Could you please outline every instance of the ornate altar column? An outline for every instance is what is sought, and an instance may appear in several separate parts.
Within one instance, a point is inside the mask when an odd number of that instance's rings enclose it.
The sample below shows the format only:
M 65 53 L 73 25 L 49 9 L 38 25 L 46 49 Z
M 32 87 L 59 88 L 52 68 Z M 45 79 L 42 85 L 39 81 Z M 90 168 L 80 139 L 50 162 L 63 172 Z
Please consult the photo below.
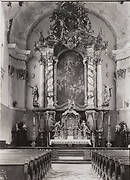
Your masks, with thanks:
M 40 82 L 39 95 L 39 105 L 40 107 L 44 107 L 45 103 L 44 104 L 45 100 L 44 92 L 45 90 L 45 82 L 44 84 L 45 80 L 45 66 L 43 62 L 40 66 Z
M 100 108 L 102 107 L 102 94 L 103 96 L 102 89 L 102 67 L 101 62 L 102 64 L 102 60 L 100 57 L 97 61 L 97 107 Z
M 87 50 L 88 68 L 88 80 L 87 78 L 88 83 L 88 87 L 87 91 L 88 95 L 87 99 L 88 103 L 88 107 L 92 107 L 91 108 L 95 106 L 95 70 L 94 55 L 94 51 L 93 47 L 89 48 Z
M 47 146 L 49 146 L 51 133 L 53 127 L 55 123 L 55 116 L 56 112 L 54 111 L 49 110 L 51 111 L 46 111 L 45 116 L 46 114 L 46 125 L 47 139 Z
M 54 79 L 53 74 L 53 50 L 52 48 L 48 48 L 46 49 L 47 57 L 47 69 L 46 73 L 47 81 L 47 107 L 50 108 L 54 108 L 54 81 L 53 77 Z
M 83 61 L 84 67 L 84 75 L 85 87 L 84 86 L 85 92 L 85 97 L 84 104 L 87 105 L 88 104 L 87 101 L 87 57 L 85 57 Z
M 86 119 L 88 123 L 89 127 L 91 131 L 91 135 L 92 145 L 94 147 L 96 147 L 97 141 L 96 143 L 97 139 L 96 134 L 95 134 L 97 126 L 97 112 L 93 110 L 92 110 L 87 111 L 86 109 L 85 113 Z
M 56 57 L 54 60 L 54 102 L 56 106 L 57 104 L 57 67 L 58 59 Z

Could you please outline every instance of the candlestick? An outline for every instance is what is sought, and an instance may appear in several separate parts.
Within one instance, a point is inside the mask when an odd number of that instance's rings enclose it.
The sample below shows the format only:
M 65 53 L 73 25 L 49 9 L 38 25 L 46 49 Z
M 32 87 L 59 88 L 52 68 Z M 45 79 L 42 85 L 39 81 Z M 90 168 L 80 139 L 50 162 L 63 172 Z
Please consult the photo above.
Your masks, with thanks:
M 111 131 L 110 127 L 111 123 L 110 125 L 110 115 L 108 115 L 108 135 L 107 139 L 108 137 L 107 147 L 111 147 L 112 144 L 110 142 L 110 132 L 111 134 L 110 129 Z
M 33 119 L 33 125 L 36 125 L 36 120 L 34 116 Z

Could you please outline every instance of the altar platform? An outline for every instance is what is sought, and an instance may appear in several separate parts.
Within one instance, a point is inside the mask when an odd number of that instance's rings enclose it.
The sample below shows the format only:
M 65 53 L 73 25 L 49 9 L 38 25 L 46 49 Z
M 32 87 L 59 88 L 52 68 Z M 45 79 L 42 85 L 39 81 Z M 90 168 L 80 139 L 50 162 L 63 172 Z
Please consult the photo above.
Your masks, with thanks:
M 50 146 L 61 145 L 67 145 L 71 146 L 74 145 L 78 145 L 91 146 L 91 142 L 90 139 L 50 139 Z

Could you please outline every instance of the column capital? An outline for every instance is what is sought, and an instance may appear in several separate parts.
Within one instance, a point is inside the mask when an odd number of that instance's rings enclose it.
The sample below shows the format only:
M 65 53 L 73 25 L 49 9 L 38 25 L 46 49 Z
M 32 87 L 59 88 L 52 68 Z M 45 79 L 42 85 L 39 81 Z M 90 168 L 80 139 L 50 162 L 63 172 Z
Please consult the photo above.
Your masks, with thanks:
M 100 57 L 96 58 L 96 61 L 97 65 L 101 65 L 103 61 L 104 60 Z
M 128 69 L 125 68 L 121 68 L 123 69 L 117 69 L 116 74 L 116 78 L 121 79 L 125 79 L 126 75 L 126 70 Z
M 112 54 L 115 58 L 115 61 L 119 61 L 123 59 L 125 59 L 129 57 L 130 57 L 130 47 L 129 49 L 130 45 L 130 42 L 128 42 L 122 49 L 112 50 Z
M 87 48 L 87 56 L 90 57 L 94 57 L 94 47 L 91 47 Z

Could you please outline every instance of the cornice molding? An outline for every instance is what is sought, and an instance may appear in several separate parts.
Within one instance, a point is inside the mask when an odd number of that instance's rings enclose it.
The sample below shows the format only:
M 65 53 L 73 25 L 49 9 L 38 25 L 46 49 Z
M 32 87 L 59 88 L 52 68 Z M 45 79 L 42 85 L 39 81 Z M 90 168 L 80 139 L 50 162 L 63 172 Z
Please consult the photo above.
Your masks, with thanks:
M 8 44 L 9 54 L 16 59 L 23 61 L 26 61 L 28 56 L 29 55 L 31 51 L 29 50 L 23 50 L 19 48 L 18 47 L 16 44 Z
M 114 50 L 112 52 L 114 56 L 116 61 L 124 60 L 125 59 L 129 57 L 130 57 L 130 42 L 126 44 L 122 49 Z

